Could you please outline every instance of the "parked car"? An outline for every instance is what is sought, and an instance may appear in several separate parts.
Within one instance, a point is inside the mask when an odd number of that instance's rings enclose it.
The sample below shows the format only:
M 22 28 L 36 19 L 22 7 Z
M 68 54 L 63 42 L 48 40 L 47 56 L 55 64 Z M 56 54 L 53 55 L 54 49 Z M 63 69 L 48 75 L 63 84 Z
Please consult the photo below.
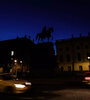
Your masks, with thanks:
M 88 85 L 90 85 L 90 72 L 85 72 L 82 80 L 83 84 Z
M 0 92 L 9 93 L 23 93 L 30 89 L 31 89 L 31 84 L 32 86 L 31 82 L 25 81 L 27 80 L 18 79 L 14 77 L 11 76 L 13 75 L 7 74 L 0 74 Z

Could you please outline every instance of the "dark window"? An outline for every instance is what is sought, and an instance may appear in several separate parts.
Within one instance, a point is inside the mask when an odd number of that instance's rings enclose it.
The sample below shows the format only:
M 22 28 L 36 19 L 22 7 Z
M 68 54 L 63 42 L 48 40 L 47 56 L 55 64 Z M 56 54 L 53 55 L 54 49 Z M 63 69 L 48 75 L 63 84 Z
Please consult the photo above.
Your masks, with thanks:
M 89 57 L 90 55 L 89 51 L 88 53 L 87 51 L 86 56 Z
M 66 47 L 66 51 L 69 51 L 69 47 Z
M 67 62 L 70 62 L 70 55 L 68 53 L 66 56 L 67 60 Z
M 61 48 L 58 50 L 63 51 L 63 49 Z
M 77 46 L 77 50 L 81 49 L 80 48 L 80 46 Z
M 78 61 L 81 61 L 81 56 L 79 52 L 77 56 L 78 56 Z
M 71 66 L 68 66 L 68 71 L 71 71 Z
M 60 55 L 60 62 L 63 62 L 63 55 Z
M 88 45 L 85 45 L 85 48 L 88 49 Z
M 89 68 L 89 72 L 90 70 L 90 65 L 88 66 Z
M 79 66 L 79 71 L 83 71 L 82 66 Z
M 65 71 L 64 70 L 63 66 L 61 66 L 61 72 Z

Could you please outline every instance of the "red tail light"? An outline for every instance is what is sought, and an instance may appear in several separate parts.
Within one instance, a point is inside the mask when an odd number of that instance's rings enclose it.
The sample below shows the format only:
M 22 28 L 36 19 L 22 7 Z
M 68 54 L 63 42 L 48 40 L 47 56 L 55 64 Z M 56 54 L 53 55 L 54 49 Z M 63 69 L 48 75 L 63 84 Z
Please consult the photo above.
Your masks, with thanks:
M 87 80 L 90 80 L 90 77 L 86 77 L 83 79 Z

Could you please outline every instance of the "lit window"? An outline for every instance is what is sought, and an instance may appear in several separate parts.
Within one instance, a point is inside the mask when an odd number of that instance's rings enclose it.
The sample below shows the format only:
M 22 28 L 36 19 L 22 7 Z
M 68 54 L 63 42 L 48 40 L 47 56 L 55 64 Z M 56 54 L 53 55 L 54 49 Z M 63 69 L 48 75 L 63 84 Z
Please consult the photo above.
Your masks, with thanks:
M 22 61 L 19 62 L 22 63 Z
M 14 54 L 14 51 L 11 51 L 11 56 L 15 55 Z

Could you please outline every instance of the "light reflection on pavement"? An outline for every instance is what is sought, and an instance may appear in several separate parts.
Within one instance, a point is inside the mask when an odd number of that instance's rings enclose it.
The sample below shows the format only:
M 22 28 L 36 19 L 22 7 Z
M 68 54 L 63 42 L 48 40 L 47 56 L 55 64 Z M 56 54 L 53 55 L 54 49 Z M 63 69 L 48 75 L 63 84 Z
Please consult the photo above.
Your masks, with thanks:
M 63 89 L 61 90 L 47 91 L 43 91 L 38 95 L 39 94 L 35 95 L 31 96 L 33 97 L 29 96 L 22 96 L 24 95 L 18 96 L 9 96 L 7 94 L 5 98 L 5 95 L 1 95 L 0 93 L 0 99 L 2 100 L 6 98 L 6 99 L 11 100 L 90 100 L 90 90 L 88 89 Z

